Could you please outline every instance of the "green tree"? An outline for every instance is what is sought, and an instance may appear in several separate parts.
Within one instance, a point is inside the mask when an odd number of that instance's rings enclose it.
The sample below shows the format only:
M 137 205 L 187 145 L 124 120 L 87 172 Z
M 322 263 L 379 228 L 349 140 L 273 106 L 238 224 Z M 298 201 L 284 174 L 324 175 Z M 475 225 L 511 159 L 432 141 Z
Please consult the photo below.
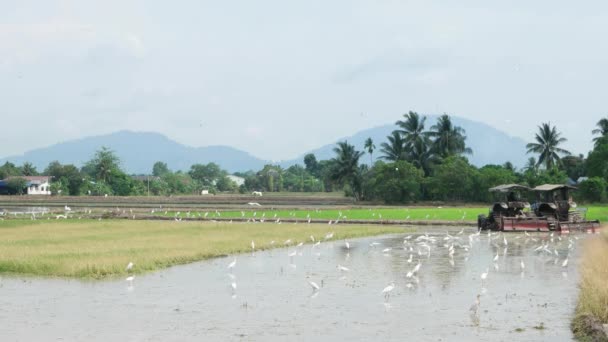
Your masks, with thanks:
M 604 136 L 598 140 L 592 152 L 588 155 L 586 163 L 587 173 L 588 177 L 600 177 L 608 181 L 608 136 Z
M 12 177 L 7 180 L 7 184 L 6 185 L 10 194 L 15 194 L 20 195 L 24 193 L 25 193 L 27 186 L 27 180 L 23 178 L 19 177 Z
M 468 162 L 465 157 L 457 156 L 452 156 L 443 160 L 441 164 L 434 169 L 433 176 L 427 178 L 428 191 L 432 199 L 441 200 L 459 200 L 461 201 L 470 199 L 473 193 L 474 180 L 478 175 L 476 171 Z
M 594 138 L 593 140 L 596 146 L 598 145 L 601 138 L 604 137 L 608 136 L 608 118 L 601 118 L 596 125 L 598 128 L 593 130 L 592 133 L 593 135 L 599 134 L 599 136 Z
M 550 123 L 544 123 L 538 126 L 539 131 L 535 136 L 536 143 L 529 143 L 526 145 L 527 149 L 527 153 L 534 153 L 539 154 L 537 165 L 545 164 L 545 169 L 550 170 L 554 165 L 558 165 L 561 163 L 560 159 L 560 155 L 570 155 L 570 152 L 557 146 L 567 141 L 568 140 L 560 135 L 562 134 L 557 131 L 555 126 L 551 127 Z
M 398 131 L 393 131 L 391 135 L 387 136 L 388 143 L 385 142 L 381 143 L 381 149 L 382 154 L 381 158 L 388 161 L 403 161 L 407 159 L 407 153 L 404 139 Z
M 579 184 L 579 192 L 582 199 L 588 202 L 602 202 L 606 200 L 606 194 L 607 182 L 603 178 L 597 177 L 593 177 L 584 181 Z
M 424 132 L 426 116 L 420 117 L 418 113 L 411 111 L 403 116 L 405 120 L 400 120 L 395 123 L 401 129 L 397 131 L 403 136 L 405 145 L 408 147 L 410 147 L 416 144 L 424 144 L 428 136 L 428 132 Z
M 368 154 L 369 152 L 370 158 L 370 166 L 374 165 L 373 164 L 373 152 L 376 148 L 376 147 L 371 137 L 368 137 L 365 141 L 364 146 L 364 150 L 365 148 Z
M 578 178 L 586 175 L 585 163 L 585 159 L 582 154 L 578 156 L 566 156 L 561 159 L 562 163 L 561 162 L 561 167 L 572 180 L 576 181 Z
M 440 162 L 440 158 L 436 155 L 434 150 L 431 147 L 431 142 L 427 137 L 418 141 L 411 146 L 411 149 L 409 154 L 408 159 L 412 164 L 422 170 L 423 170 L 425 176 L 430 175 L 433 166 Z
M 71 164 L 62 165 L 57 161 L 52 161 L 44 171 L 45 175 L 51 176 L 51 183 L 59 182 L 61 179 L 61 184 L 56 188 L 62 190 L 62 194 L 68 194 L 74 196 L 81 194 L 83 191 L 83 186 L 85 182 L 85 175 L 83 175 L 77 167 Z M 89 189 L 88 187 L 84 192 L 86 193 Z
M 473 181 L 474 186 L 469 199 L 482 202 L 491 202 L 493 195 L 488 190 L 492 187 L 503 184 L 508 184 L 515 183 L 517 179 L 515 172 L 511 169 L 502 166 L 494 165 L 485 165 L 477 171 L 477 175 Z
M 96 151 L 94 156 L 91 160 L 86 163 L 84 168 L 90 175 L 92 177 L 99 181 L 102 181 L 106 183 L 110 184 L 110 178 L 113 174 L 117 174 L 121 173 L 120 168 L 120 161 L 113 151 L 103 146 L 100 150 Z
M 26 176 L 36 176 L 39 174 L 38 173 L 35 166 L 31 163 L 30 162 L 26 162 L 22 165 L 21 170 L 21 175 Z
M 361 187 L 362 175 L 359 166 L 359 159 L 364 153 L 360 151 L 357 151 L 353 145 L 348 144 L 347 141 L 339 142 L 333 150 L 337 156 L 332 158 L 333 164 L 333 168 L 331 173 L 331 177 L 333 180 L 349 186 L 353 193 L 355 200 L 361 199 Z
M 394 163 L 379 163 L 374 168 L 373 177 L 373 194 L 368 194 L 378 198 L 389 204 L 414 202 L 420 198 L 421 192 L 421 185 L 423 177 L 423 171 L 417 168 L 409 162 L 403 161 L 398 161 Z
M 317 177 L 319 177 L 319 164 L 317 160 L 315 155 L 313 153 L 309 153 L 304 156 L 304 164 L 307 171 L 311 174 Z
M 190 170 L 188 173 L 193 179 L 200 182 L 206 186 L 212 186 L 221 176 L 225 176 L 226 172 L 221 169 L 217 164 L 212 162 L 207 164 L 196 164 L 192 165 Z
M 471 154 L 472 150 L 466 147 L 466 142 L 465 130 L 458 126 L 454 126 L 449 115 L 445 114 L 440 116 L 436 124 L 432 126 L 428 134 L 433 140 L 433 147 L 437 154 L 443 158 L 445 158 L 456 155 L 465 154 Z
M 165 174 L 170 172 L 170 171 L 166 163 L 159 161 L 158 161 L 154 163 L 152 170 L 152 174 L 155 176 L 159 177 Z
M 20 172 L 19 168 L 14 165 L 14 164 L 7 161 L 4 165 L 0 167 L 0 179 L 4 179 L 13 176 L 19 176 L 21 172 Z

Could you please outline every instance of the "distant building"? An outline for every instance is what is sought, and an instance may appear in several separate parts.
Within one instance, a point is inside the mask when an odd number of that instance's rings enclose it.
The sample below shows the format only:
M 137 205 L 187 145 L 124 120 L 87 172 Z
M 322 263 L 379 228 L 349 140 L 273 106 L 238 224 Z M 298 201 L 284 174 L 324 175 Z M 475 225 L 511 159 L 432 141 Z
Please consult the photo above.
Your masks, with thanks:
M 157 176 L 147 175 L 137 175 L 135 176 L 131 176 L 132 179 L 144 182 L 151 181 L 151 182 L 158 181 L 161 179 L 161 178 Z
M 245 183 L 245 178 L 233 175 L 228 175 L 227 178 L 231 180 L 237 184 L 237 186 L 241 186 L 242 185 Z
M 0 181 L 0 193 L 7 193 L 6 189 L 8 188 L 8 181 L 13 178 L 21 178 L 26 180 L 26 195 L 51 195 L 50 184 L 51 176 L 17 176 L 15 177 L 10 177 Z

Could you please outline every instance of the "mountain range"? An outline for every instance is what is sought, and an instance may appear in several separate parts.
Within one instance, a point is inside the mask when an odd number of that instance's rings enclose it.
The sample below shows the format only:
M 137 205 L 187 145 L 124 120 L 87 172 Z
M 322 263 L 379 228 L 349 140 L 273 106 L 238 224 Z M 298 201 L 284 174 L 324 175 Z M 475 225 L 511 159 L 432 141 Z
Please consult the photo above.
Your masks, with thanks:
M 81 166 L 92 157 L 96 150 L 104 146 L 114 150 L 121 161 L 123 169 L 128 173 L 139 174 L 151 173 L 152 165 L 157 161 L 166 162 L 170 169 L 187 171 L 192 164 L 214 162 L 230 172 L 253 170 L 258 170 L 270 162 L 256 157 L 247 152 L 228 146 L 191 147 L 178 143 L 159 133 L 147 132 L 119 131 L 114 133 L 73 140 L 29 151 L 21 155 L 1 158 L 0 163 L 11 162 L 17 165 L 30 162 L 41 171 L 51 162 L 57 160 L 63 164 L 72 164 Z M 526 159 L 526 142 L 519 138 L 513 137 L 486 124 L 457 117 L 452 117 L 453 123 L 466 130 L 467 146 L 473 150 L 473 154 L 466 156 L 473 165 L 480 166 L 491 164 L 502 164 L 508 160 L 518 167 L 524 166 Z M 314 150 L 308 151 L 293 159 L 279 162 L 282 167 L 303 163 L 303 156 L 308 153 L 314 153 L 318 160 L 333 158 L 335 142 L 346 140 L 363 151 L 364 141 L 371 136 L 377 148 L 374 154 L 374 160 L 380 155 L 379 148 L 381 143 L 386 141 L 386 137 L 397 127 L 393 123 L 360 131 L 351 136 L 342 138 Z M 429 115 L 427 121 L 427 128 L 434 123 L 438 116 Z M 368 162 L 370 157 L 366 155 L 361 161 Z

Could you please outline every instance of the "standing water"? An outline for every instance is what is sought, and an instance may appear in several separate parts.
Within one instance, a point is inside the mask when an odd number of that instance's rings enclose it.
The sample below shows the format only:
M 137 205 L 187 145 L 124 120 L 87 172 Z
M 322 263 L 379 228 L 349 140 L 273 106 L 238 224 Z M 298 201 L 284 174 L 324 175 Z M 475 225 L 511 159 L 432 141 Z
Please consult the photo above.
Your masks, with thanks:
M 322 242 L 316 246 L 308 245 L 237 255 L 235 267 L 228 269 L 235 256 L 175 267 L 135 278 L 132 284 L 123 280 L 87 282 L 74 280 L 4 277 L 0 282 L 0 340 L 5 341 L 75 340 L 100 341 L 116 340 L 125 341 L 243 340 L 252 341 L 332 340 L 495 341 L 572 340 L 569 325 L 577 298 L 577 236 L 551 236 L 547 234 L 489 234 L 451 228 L 429 228 L 429 232 L 349 240 L 348 245 L 343 241 Z M 392 281 L 395 287 L 389 293 L 382 292 Z

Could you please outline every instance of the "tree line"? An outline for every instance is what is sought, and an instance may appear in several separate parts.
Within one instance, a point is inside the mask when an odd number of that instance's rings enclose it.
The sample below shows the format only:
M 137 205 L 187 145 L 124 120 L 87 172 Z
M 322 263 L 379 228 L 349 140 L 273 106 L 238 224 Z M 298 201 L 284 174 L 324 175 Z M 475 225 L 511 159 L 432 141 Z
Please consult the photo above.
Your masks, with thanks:
M 121 162 L 114 152 L 103 147 L 81 168 L 56 161 L 49 164 L 41 174 L 52 176 L 51 192 L 56 195 L 164 195 L 199 194 L 203 189 L 210 192 L 245 193 L 253 191 L 276 192 L 324 192 L 341 191 L 359 201 L 373 201 L 394 204 L 421 201 L 452 201 L 485 202 L 493 200 L 487 189 L 499 184 L 518 183 L 532 187 L 546 183 L 565 184 L 569 178 L 576 180 L 584 176 L 590 177 L 579 185 L 579 200 L 598 202 L 607 201 L 608 167 L 608 118 L 601 119 L 592 131 L 594 146 L 587 156 L 574 156 L 562 147 L 567 140 L 551 123 L 541 123 L 532 143 L 527 144 L 527 152 L 532 155 L 524 168 L 516 169 L 509 161 L 502 165 L 487 165 L 478 168 L 470 164 L 466 156 L 474 153 L 466 144 L 466 131 L 454 125 L 449 115 L 445 114 L 439 117 L 438 121 L 427 129 L 425 116 L 411 111 L 395 122 L 395 130 L 377 147 L 372 139 L 368 138 L 360 150 L 346 141 L 340 142 L 334 148 L 335 157 L 327 160 L 318 160 L 314 154 L 305 155 L 302 165 L 294 165 L 287 168 L 269 164 L 258 171 L 237 172 L 233 175 L 244 178 L 244 184 L 238 186 L 220 166 L 212 162 L 205 164 L 195 164 L 187 171 L 171 171 L 165 162 L 159 161 L 152 166 L 151 174 L 140 177 L 129 176 L 121 167 Z M 40 174 L 30 162 L 18 167 L 8 161 L 0 169 L 0 180 L 12 176 L 30 176 Z M 369 154 L 370 165 L 361 162 L 365 153 Z M 374 154 L 379 152 L 379 159 L 374 163 Z M 500 154 L 500 145 L 495 150 Z

